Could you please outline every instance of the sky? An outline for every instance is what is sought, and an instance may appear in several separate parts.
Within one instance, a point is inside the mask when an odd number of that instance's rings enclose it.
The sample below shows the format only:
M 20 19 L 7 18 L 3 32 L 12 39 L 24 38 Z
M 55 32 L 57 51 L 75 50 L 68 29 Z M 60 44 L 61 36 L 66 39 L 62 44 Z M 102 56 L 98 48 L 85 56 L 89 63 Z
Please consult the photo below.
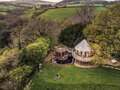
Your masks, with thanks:
M 63 0 L 43 0 L 46 1 L 57 2 L 61 1 Z M 105 0 L 108 1 L 115 1 L 113 0 Z
M 47 1 L 56 2 L 63 1 L 61 0 L 44 0 L 42 1 Z M 1 1 L 13 1 L 11 0 L 0 0 Z M 113 0 L 105 0 L 108 1 L 115 1 Z
M 1 1 L 12 1 L 10 0 L 0 0 Z

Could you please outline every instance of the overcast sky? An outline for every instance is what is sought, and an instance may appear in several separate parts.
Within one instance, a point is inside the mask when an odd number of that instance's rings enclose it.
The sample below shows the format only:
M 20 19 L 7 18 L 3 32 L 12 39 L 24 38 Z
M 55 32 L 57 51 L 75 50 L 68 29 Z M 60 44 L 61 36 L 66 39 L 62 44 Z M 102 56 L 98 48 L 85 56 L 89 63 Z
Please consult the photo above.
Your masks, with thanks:
M 12 1 L 10 0 L 0 0 L 1 1 Z
M 63 0 L 43 0 L 46 1 L 57 2 L 61 1 Z M 113 0 L 105 0 L 108 1 L 115 1 Z
M 63 0 L 43 0 L 46 1 L 57 2 L 61 1 Z M 13 1 L 11 0 L 0 0 L 1 1 Z M 108 1 L 115 1 L 113 0 L 105 0 Z

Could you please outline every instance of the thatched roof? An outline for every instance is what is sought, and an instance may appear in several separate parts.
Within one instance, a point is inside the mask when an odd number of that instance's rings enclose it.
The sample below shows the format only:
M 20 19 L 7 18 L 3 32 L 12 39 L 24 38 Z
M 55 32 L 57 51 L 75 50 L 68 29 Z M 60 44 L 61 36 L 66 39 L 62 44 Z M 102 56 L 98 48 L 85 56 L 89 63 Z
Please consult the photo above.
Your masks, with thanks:
M 87 40 L 83 39 L 85 40 L 83 40 L 78 44 L 75 46 L 75 49 L 80 51 L 84 51 L 82 52 L 87 51 L 89 51 L 87 52 L 92 51 L 92 49 L 90 45 L 88 44 Z

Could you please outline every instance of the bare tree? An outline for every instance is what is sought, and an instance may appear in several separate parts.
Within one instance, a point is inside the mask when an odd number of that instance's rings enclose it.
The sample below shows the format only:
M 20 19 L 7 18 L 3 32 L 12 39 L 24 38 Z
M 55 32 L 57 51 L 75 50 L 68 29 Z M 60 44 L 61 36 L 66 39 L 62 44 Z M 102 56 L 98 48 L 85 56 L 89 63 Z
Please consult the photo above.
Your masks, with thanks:
M 95 11 L 94 7 L 94 3 L 92 2 L 90 1 L 92 0 L 86 0 L 86 2 L 85 0 L 83 4 L 79 9 L 75 10 L 77 11 L 77 14 L 71 18 L 71 19 L 74 24 L 79 23 L 83 25 L 85 25 L 91 22 L 91 21 L 94 17 L 94 9 Z

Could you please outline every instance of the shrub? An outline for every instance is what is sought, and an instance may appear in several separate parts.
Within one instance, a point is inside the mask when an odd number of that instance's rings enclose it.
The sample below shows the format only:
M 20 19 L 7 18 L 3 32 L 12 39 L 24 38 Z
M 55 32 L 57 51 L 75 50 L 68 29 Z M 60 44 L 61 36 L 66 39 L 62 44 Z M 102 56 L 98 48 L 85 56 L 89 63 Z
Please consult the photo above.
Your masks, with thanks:
M 32 67 L 24 65 L 25 66 L 21 66 L 16 68 L 9 72 L 9 75 L 10 79 L 15 80 L 17 82 L 21 82 L 24 77 L 25 79 L 25 76 L 28 76 L 32 71 Z
M 19 59 L 19 50 L 17 49 L 3 49 L 5 50 L 1 51 L 0 58 L 0 81 L 4 81 L 4 80 L 8 75 L 9 70 L 13 69 L 14 68 L 18 65 L 19 61 L 18 57 Z
M 32 67 L 25 65 L 21 66 L 20 66 L 16 68 L 9 72 L 9 81 L 11 84 L 12 88 L 15 88 L 12 90 L 22 90 L 23 88 L 26 84 L 29 79 L 32 72 Z
M 2 52 L 0 56 L 0 66 L 4 66 L 7 67 L 6 70 L 8 68 L 9 69 L 16 66 L 19 62 L 18 58 L 19 60 L 19 51 L 16 47 L 15 49 L 7 49 Z

